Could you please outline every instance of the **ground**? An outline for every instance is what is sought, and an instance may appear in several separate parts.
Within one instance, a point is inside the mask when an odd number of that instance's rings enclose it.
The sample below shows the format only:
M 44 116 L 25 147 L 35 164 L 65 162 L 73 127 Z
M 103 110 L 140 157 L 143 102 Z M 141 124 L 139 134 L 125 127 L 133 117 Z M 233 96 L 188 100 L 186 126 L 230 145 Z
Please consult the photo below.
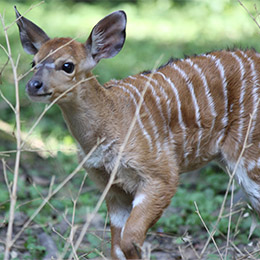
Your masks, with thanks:
M 75 231 L 74 242 L 79 236 L 81 229 L 99 197 L 99 193 L 93 184 L 87 181 L 81 190 L 82 198 L 78 198 L 76 210 L 72 211 L 71 200 L 76 198 L 76 194 L 72 189 L 78 190 L 79 184 L 81 185 L 83 179 L 75 180 L 64 188 L 65 190 L 53 198 L 21 234 L 15 243 L 11 251 L 11 259 L 50 259 L 51 255 L 56 256 L 66 248 L 66 238 L 69 237 L 73 212 L 75 213 L 75 223 L 73 227 Z M 186 212 L 178 205 L 171 205 L 164 214 L 161 221 L 149 232 L 143 248 L 144 254 L 152 259 L 198 259 L 209 237 L 208 233 L 200 222 L 192 222 L 195 210 L 191 209 Z M 47 197 L 49 190 L 52 170 L 60 167 L 50 162 L 53 158 L 49 159 L 43 158 L 36 153 L 22 153 L 18 190 L 18 198 L 14 224 L 14 230 L 13 235 L 17 234 L 25 225 L 29 218 L 42 201 L 41 197 Z M 106 220 L 106 210 L 104 204 L 92 222 L 78 252 L 82 259 L 97 259 L 104 255 L 109 257 L 110 245 L 110 237 L 109 224 Z M 247 207 L 245 201 L 236 208 L 243 215 L 240 220 L 237 213 L 232 220 L 238 229 L 232 233 L 229 241 L 227 259 L 260 259 L 260 240 L 257 234 L 248 239 L 238 238 L 237 233 L 243 232 L 247 227 L 239 227 L 239 222 L 243 223 L 243 219 L 250 218 L 248 212 L 244 210 Z M 227 234 L 220 231 L 221 227 L 216 231 L 220 233 L 216 237 L 217 249 L 211 241 L 201 259 L 220 259 L 218 249 L 224 258 L 227 246 Z M 4 251 L 4 244 L 7 227 L 7 211 L 9 204 L 8 198 L 5 194 L 6 200 L 0 202 L 3 209 L 0 213 L 1 222 L 0 231 L 0 258 Z M 183 177 L 180 183 L 189 183 L 188 190 L 181 184 L 180 193 L 188 194 L 188 192 L 197 194 L 197 186 L 196 181 L 200 181 L 198 171 Z M 14 167 L 14 157 L 10 156 L 5 158 L 6 163 L 10 169 Z M 59 183 L 64 176 L 57 175 L 55 182 Z M 219 208 L 210 213 L 217 218 Z M 4 176 L 0 175 L 1 183 L 5 184 Z M 174 215 L 176 224 L 169 221 Z M 2 186 L 2 199 L 6 189 Z M 183 218 L 186 222 L 177 221 Z M 1 163 L 0 171 L 4 171 Z M 200 193 L 205 197 L 203 189 Z M 219 194 L 223 199 L 223 191 Z M 37 175 L 31 170 L 36 169 Z M 79 174 L 84 176 L 84 170 Z M 176 200 L 181 200 L 182 194 Z M 186 198 L 184 194 L 184 208 Z M 93 202 L 89 202 L 89 195 Z M 5 143 L 5 147 L 10 146 Z M 66 196 L 69 191 L 70 196 Z

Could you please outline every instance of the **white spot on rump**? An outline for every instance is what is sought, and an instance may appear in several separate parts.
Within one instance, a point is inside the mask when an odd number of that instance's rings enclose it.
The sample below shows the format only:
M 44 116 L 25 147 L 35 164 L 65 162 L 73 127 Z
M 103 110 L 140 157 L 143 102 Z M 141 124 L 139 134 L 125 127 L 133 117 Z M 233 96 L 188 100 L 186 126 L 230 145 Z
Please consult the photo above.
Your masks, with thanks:
M 142 203 L 144 200 L 146 196 L 147 195 L 140 193 L 142 194 L 138 194 L 135 198 L 132 203 L 133 207 L 133 208 Z

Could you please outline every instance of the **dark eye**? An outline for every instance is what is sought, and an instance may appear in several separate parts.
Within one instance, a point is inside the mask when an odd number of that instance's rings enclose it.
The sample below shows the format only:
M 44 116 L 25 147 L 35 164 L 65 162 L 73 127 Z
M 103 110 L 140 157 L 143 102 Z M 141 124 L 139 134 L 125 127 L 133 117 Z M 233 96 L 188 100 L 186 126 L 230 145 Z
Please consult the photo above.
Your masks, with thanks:
M 66 72 L 67 73 L 72 73 L 74 70 L 74 64 L 71 62 L 67 62 L 62 65 L 62 70 Z
M 32 68 L 35 67 L 35 62 L 33 60 L 31 63 Z

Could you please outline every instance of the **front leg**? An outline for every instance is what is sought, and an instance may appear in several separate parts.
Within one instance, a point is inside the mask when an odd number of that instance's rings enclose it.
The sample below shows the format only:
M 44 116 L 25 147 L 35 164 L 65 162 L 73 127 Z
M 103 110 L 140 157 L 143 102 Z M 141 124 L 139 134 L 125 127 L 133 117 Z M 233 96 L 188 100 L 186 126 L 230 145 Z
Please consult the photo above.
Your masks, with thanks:
M 164 210 L 169 204 L 176 190 L 178 181 L 177 175 L 173 181 L 168 180 L 167 182 L 159 179 L 155 180 L 150 180 L 142 187 L 138 191 L 132 203 L 132 210 L 129 217 L 126 222 L 121 233 L 121 240 L 120 247 L 122 251 L 127 259 L 139 259 L 141 255 L 141 252 L 138 252 L 138 247 L 142 246 L 146 236 L 147 231 L 151 226 L 155 224 L 162 214 Z
M 121 234 L 124 227 L 130 215 L 132 207 L 131 203 L 133 198 L 128 196 L 128 197 L 123 194 L 120 193 L 116 196 L 114 195 L 106 199 L 107 206 L 110 220 L 111 238 L 111 255 L 112 259 L 119 259 L 121 260 L 126 259 L 120 245 L 121 243 Z

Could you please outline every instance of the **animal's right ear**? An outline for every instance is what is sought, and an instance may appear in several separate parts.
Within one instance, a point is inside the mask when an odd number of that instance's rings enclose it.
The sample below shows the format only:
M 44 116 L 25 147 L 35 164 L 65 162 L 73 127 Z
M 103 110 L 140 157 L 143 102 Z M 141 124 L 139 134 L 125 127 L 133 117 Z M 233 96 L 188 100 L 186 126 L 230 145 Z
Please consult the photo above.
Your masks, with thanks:
M 22 45 L 25 51 L 29 54 L 35 55 L 38 51 L 42 45 L 44 43 L 50 39 L 44 31 L 35 24 L 30 21 L 21 15 L 16 8 L 16 6 L 14 6 L 14 7 L 16 14 L 18 29 L 19 27 L 20 38 Z

